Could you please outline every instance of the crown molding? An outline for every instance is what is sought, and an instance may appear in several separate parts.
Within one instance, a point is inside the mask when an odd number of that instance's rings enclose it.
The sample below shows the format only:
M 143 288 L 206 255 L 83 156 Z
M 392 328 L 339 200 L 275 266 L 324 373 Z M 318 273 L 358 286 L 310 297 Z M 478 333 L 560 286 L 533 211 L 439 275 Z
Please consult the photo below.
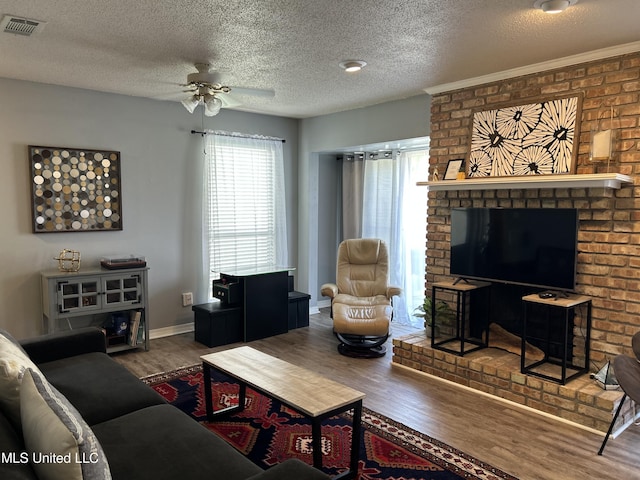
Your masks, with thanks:
M 548 61 L 498 72 L 486 75 L 434 86 L 425 88 L 424 91 L 428 94 L 433 95 L 442 93 L 476 86 L 540 72 L 608 58 L 640 51 L 640 41 L 639 41 L 570 56 Z

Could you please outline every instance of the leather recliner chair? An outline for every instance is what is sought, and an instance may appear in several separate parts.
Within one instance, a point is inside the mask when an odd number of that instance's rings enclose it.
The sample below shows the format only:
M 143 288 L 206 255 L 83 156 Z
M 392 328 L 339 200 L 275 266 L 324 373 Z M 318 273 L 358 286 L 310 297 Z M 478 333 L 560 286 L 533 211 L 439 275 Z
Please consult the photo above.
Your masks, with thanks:
M 328 283 L 321 286 L 322 295 L 332 298 L 331 313 L 334 324 L 334 331 L 340 342 L 338 349 L 341 354 L 360 357 L 381 357 L 387 352 L 383 344 L 388 339 L 390 322 L 392 318 L 392 297 L 401 294 L 401 288 L 388 285 L 388 276 L 389 264 L 387 247 L 383 241 L 378 239 L 350 239 L 342 242 L 338 249 L 336 275 L 336 284 Z

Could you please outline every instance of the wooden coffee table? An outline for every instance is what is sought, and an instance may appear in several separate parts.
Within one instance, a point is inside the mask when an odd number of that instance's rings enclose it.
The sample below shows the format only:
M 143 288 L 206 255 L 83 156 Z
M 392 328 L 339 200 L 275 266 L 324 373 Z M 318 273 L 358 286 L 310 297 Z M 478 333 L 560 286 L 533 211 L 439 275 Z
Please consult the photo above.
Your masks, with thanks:
M 210 422 L 218 415 L 233 413 L 244 409 L 247 385 L 255 390 L 279 401 L 311 419 L 312 429 L 313 467 L 322 468 L 321 425 L 323 420 L 353 409 L 351 457 L 349 470 L 336 477 L 342 479 L 355 478 L 358 470 L 361 428 L 362 401 L 366 394 L 315 373 L 266 354 L 247 346 L 232 349 L 202 356 L 207 418 Z M 240 389 L 238 405 L 213 412 L 211 385 L 211 369 L 218 370 L 238 381 Z

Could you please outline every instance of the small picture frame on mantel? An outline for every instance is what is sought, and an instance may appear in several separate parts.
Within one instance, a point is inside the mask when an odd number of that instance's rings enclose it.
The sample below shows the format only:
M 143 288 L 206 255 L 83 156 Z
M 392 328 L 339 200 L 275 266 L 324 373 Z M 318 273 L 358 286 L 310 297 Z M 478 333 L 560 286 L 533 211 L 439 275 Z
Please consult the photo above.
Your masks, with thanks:
M 464 162 L 464 159 L 455 159 L 453 160 L 449 160 L 444 176 L 444 180 L 457 180 L 457 175 Z

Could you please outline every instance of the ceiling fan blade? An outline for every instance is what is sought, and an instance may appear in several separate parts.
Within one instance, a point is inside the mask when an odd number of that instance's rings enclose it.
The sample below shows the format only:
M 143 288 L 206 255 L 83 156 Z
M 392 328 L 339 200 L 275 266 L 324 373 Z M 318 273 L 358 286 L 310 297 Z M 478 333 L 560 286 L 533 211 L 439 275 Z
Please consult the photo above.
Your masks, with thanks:
M 237 87 L 230 87 L 233 93 L 240 95 L 247 95 L 265 97 L 270 98 L 275 96 L 275 91 L 271 89 L 260 89 Z
M 181 101 L 186 97 L 189 92 L 187 94 L 180 91 L 170 92 L 156 94 L 150 97 L 151 98 L 158 100 Z
M 232 95 L 228 94 L 223 94 L 225 95 L 220 95 L 216 96 L 222 101 L 222 108 L 234 108 L 242 105 L 242 102 L 237 99 Z

